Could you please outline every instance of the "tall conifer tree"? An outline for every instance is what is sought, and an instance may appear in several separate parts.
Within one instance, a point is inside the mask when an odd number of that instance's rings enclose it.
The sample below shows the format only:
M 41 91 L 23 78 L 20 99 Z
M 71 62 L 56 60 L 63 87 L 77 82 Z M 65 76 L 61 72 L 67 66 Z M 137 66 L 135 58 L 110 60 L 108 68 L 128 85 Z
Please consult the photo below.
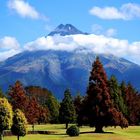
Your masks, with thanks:
M 123 114 L 118 111 L 117 110 L 114 106 L 109 93 L 109 89 L 107 83 L 107 77 L 102 65 L 98 57 L 97 57 L 95 61 L 92 66 L 92 70 L 90 74 L 89 81 L 89 85 L 87 91 L 87 96 L 85 99 L 85 107 L 86 105 L 85 115 L 87 116 L 89 125 L 91 126 L 95 126 L 95 132 L 99 133 L 103 132 L 103 127 L 112 126 L 117 126 L 126 127 L 128 126 L 128 122 L 127 121 L 124 117 Z
M 113 102 L 115 108 L 119 111 L 123 113 L 125 117 L 127 114 L 127 107 L 124 102 L 124 100 L 122 96 L 121 90 L 118 82 L 115 76 L 113 75 L 112 75 L 109 80 L 108 82 L 110 95 L 111 95 L 111 98 Z
M 60 121 L 61 123 L 65 123 L 66 125 L 66 130 L 68 128 L 68 124 L 74 122 L 76 118 L 76 113 L 75 109 L 71 95 L 70 91 L 68 88 L 64 93 L 64 98 L 61 103 L 60 106 L 59 115 Z
M 26 110 L 28 105 L 29 100 L 28 99 L 26 95 L 26 93 L 22 84 L 20 81 L 16 81 L 14 85 L 12 86 L 10 86 L 9 91 L 9 97 L 10 103 L 11 103 L 14 110 L 17 109 L 19 109 L 25 113 Z

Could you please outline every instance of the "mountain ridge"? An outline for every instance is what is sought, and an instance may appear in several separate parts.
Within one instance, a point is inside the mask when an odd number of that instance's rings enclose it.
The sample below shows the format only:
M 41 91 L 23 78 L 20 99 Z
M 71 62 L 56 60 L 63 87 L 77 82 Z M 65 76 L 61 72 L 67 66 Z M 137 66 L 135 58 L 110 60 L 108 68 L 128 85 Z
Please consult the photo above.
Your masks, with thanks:
M 89 33 L 85 33 L 81 31 L 71 24 L 67 24 L 63 25 L 65 24 L 61 24 L 59 25 L 52 31 L 47 35 L 49 36 L 53 36 L 57 34 L 61 35 L 59 36 L 73 35 L 78 34 L 82 34 L 86 35 Z
M 92 51 L 87 51 L 85 45 L 84 48 L 79 47 L 72 51 L 60 50 L 54 50 L 50 49 L 46 50 L 26 51 L 20 53 L 0 63 L 0 87 L 5 91 L 7 91 L 9 86 L 14 84 L 16 80 L 20 80 L 24 86 L 28 86 L 32 85 L 44 87 L 52 91 L 58 99 L 62 99 L 64 90 L 67 88 L 71 89 L 73 96 L 77 92 L 81 92 L 84 96 L 88 84 L 88 80 L 92 65 L 92 64 L 98 55 L 106 71 L 108 78 L 112 75 L 115 75 L 119 81 L 119 82 L 123 80 L 127 82 L 131 82 L 139 91 L 140 89 L 140 79 L 137 78 L 140 77 L 140 66 L 123 58 L 117 57 L 111 54 L 98 54 Z M 58 34 L 61 36 L 77 34 L 88 34 L 79 30 L 69 23 L 65 25 L 61 24 L 53 31 L 47 36 L 54 36 Z
M 5 90 L 7 90 L 8 86 L 13 84 L 16 80 L 20 80 L 25 86 L 34 85 L 45 87 L 52 91 L 55 95 L 57 98 L 61 99 L 63 95 L 63 93 L 66 88 L 70 88 L 74 96 L 78 91 L 82 93 L 82 95 L 84 95 L 86 91 L 89 76 L 91 69 L 92 64 L 95 59 L 97 55 L 98 54 L 96 54 L 92 52 L 84 53 L 79 52 L 75 52 L 57 51 L 49 50 L 47 51 L 28 51 L 24 52 L 12 57 L 1 63 L 0 64 L 0 86 Z M 107 73 L 108 77 L 109 77 L 113 74 L 117 77 L 119 81 L 124 80 L 128 83 L 131 79 L 131 83 L 136 87 L 140 87 L 140 85 L 135 82 L 138 76 L 140 76 L 140 74 L 136 72 L 140 70 L 140 66 L 137 65 L 133 63 L 122 58 L 114 57 L 111 56 L 113 55 L 105 55 L 101 54 L 103 55 L 98 55 L 102 62 Z M 134 76 L 134 72 L 135 70 L 135 74 Z

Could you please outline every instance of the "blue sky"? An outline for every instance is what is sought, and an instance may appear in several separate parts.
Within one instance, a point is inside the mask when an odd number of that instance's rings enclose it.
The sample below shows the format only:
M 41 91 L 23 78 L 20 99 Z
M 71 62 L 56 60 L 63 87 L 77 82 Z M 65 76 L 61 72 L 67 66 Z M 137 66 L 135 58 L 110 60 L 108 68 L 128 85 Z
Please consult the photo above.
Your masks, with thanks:
M 140 38 L 140 0 L 116 0 L 118 1 L 110 0 L 60 0 L 2 0 L 0 2 L 0 60 L 2 57 L 6 58 L 7 54 L 11 55 L 21 51 L 18 47 L 23 48 L 25 44 L 34 40 L 42 36 L 45 36 L 58 25 L 61 23 L 65 24 L 68 23 L 72 24 L 84 32 L 92 33 L 92 34 L 115 38 L 119 40 L 127 40 L 130 47 L 131 46 L 135 46 L 132 48 L 139 50 Z M 135 57 L 131 57 L 130 60 L 140 64 L 140 62 L 136 60 L 139 54 L 135 53 L 131 55 L 138 55 Z M 129 59 L 129 53 L 125 55 L 121 55 Z M 7 43 L 10 42 L 10 44 Z

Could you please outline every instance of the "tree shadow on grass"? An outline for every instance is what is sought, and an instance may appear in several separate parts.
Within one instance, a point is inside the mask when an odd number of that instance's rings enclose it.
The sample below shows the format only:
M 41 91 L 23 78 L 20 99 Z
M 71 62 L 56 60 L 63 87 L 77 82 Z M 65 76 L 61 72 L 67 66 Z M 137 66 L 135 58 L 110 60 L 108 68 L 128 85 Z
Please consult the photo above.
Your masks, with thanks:
M 65 133 L 54 133 L 56 134 L 51 134 L 54 135 L 68 135 Z
M 106 132 L 98 133 L 93 131 L 90 131 L 86 132 L 80 132 L 80 134 L 116 134 L 113 132 Z

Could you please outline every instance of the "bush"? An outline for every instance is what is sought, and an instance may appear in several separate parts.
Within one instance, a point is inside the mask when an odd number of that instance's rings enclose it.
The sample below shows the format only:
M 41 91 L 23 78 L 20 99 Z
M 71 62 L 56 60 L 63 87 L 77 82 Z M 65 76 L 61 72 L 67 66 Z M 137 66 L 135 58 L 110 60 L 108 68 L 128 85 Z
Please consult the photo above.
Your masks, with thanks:
M 79 136 L 79 128 L 77 126 L 73 125 L 74 126 L 69 127 L 66 132 L 68 134 L 66 135 L 73 136 Z

